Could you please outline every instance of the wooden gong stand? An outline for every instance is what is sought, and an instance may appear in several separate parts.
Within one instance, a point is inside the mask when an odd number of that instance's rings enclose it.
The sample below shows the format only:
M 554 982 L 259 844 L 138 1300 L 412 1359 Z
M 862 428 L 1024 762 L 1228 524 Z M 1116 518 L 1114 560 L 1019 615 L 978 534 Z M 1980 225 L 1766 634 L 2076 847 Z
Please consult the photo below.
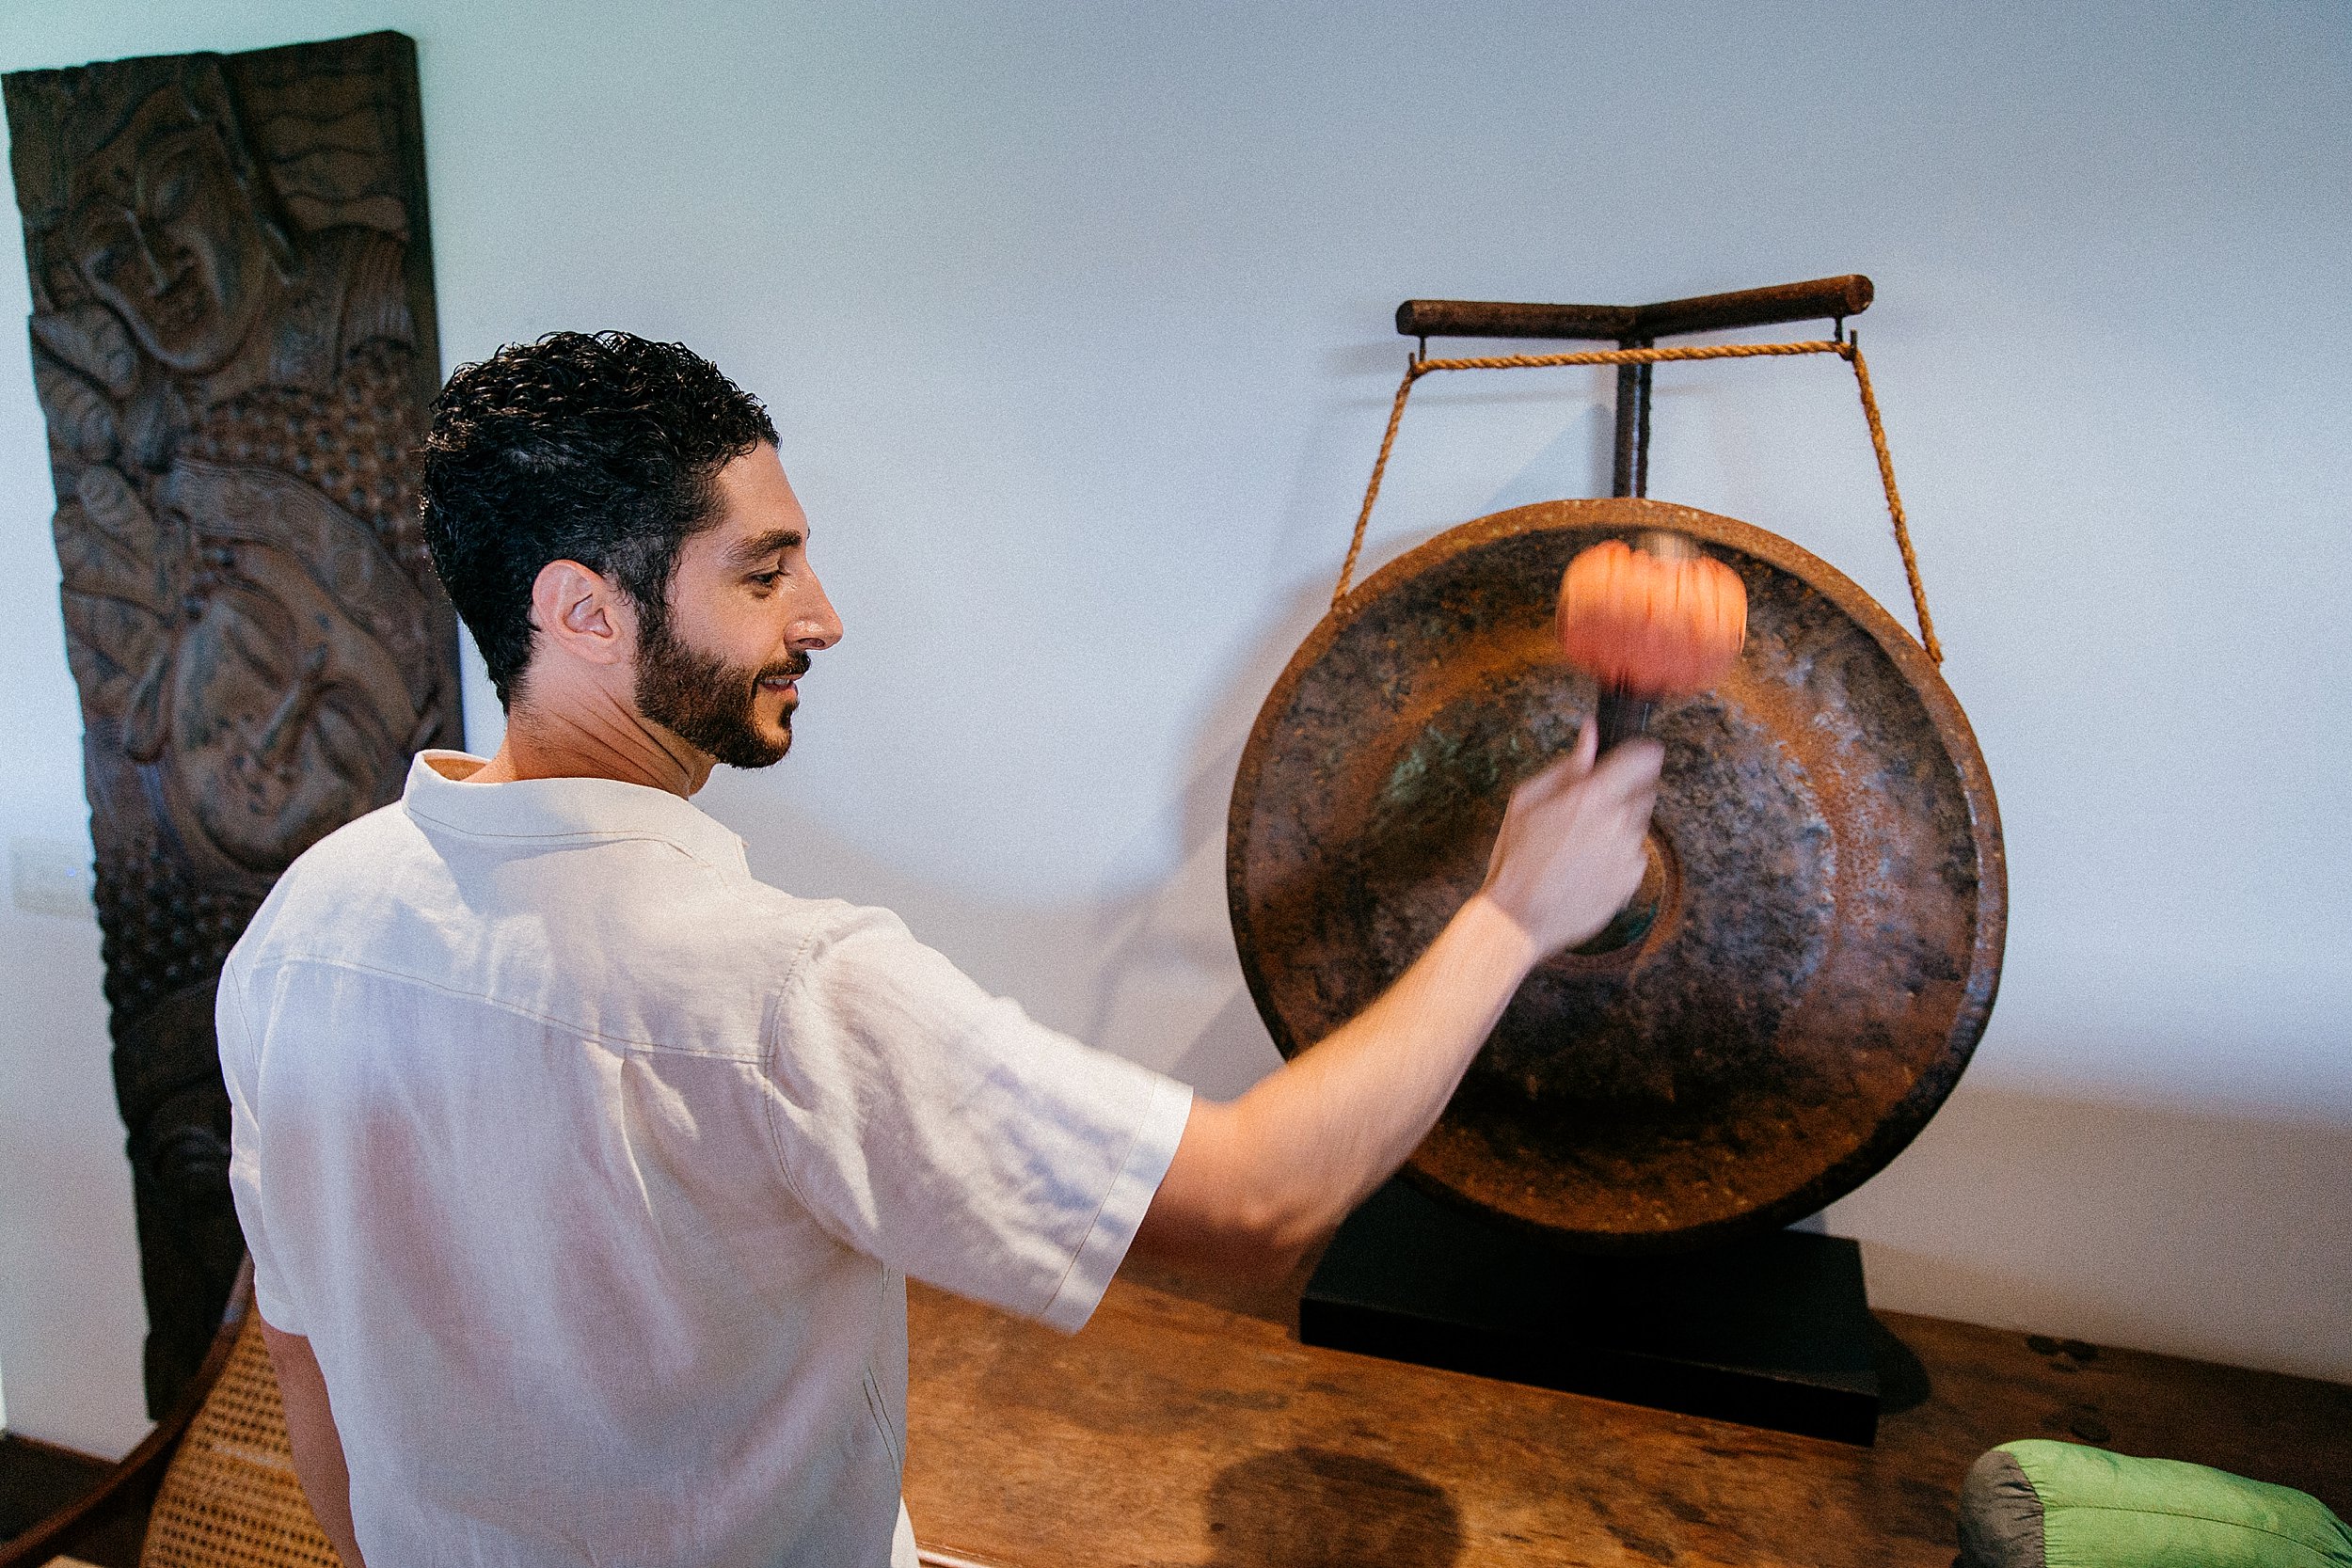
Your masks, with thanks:
M 1634 1243 L 1618 1248 L 1597 1230 L 1577 1236 L 1558 1218 L 1516 1223 L 1507 1203 L 1463 1188 L 1438 1172 L 1446 1129 L 1340 1229 L 1300 1302 L 1300 1332 L 1306 1342 L 1867 1445 L 1876 1433 L 1880 1334 L 1868 1311 L 1858 1244 L 1825 1234 L 1730 1223 L 1692 1227 L 1698 1246 L 1661 1256 Z M 1351 606 L 1348 584 L 1406 396 L 1418 376 L 1435 370 L 1613 362 L 1617 380 L 1613 495 L 1641 499 L 1646 490 L 1652 364 L 1661 360 L 1766 354 L 1836 353 L 1854 368 L 1918 613 L 1923 669 L 1940 658 L 1878 421 L 1875 400 L 1845 319 L 1868 308 L 1872 286 L 1858 276 L 1634 308 L 1409 300 L 1397 310 L 1399 333 L 1422 340 L 1399 393 L 1335 599 L 1335 613 Z M 1613 341 L 1603 355 L 1516 356 L 1492 359 L 1430 359 L 1427 339 L 1452 337 Z M 1832 341 L 1659 349 L 1658 339 L 1692 333 L 1830 318 L 1838 324 Z M 1255 990 L 1287 1053 L 1280 1011 L 1256 967 L 1261 931 L 1235 920 Z M 1499 549 L 1537 525 L 1486 518 Z M 1963 1047 L 1917 1117 L 1919 1122 L 1957 1076 Z M 1989 781 L 1968 780 L 1971 805 L 1990 811 Z M 1855 1180 L 1851 1167 L 1812 1190 L 1833 1194 Z M 1967 1029 L 1969 1046 L 1990 1005 L 1988 986 Z M 1591 508 L 1597 522 L 1610 502 L 1559 503 L 1557 510 Z M 1785 1226 L 1788 1206 L 1747 1217 Z M 1245 762 L 1244 790 L 1257 791 L 1256 758 Z M 1916 1124 L 1871 1157 L 1882 1165 Z M 1997 895 L 1990 969 L 1997 974 Z M 1998 877 L 1997 823 L 1992 824 L 1992 864 Z

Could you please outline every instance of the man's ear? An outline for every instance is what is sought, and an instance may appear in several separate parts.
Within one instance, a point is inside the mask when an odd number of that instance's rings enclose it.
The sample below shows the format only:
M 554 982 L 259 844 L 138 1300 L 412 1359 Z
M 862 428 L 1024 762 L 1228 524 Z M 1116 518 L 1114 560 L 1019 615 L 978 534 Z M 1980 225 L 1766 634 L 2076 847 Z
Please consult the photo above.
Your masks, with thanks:
M 532 622 L 538 638 L 547 645 L 582 662 L 596 665 L 627 664 L 634 657 L 635 616 L 619 584 L 575 561 L 561 558 L 543 566 L 533 581 Z

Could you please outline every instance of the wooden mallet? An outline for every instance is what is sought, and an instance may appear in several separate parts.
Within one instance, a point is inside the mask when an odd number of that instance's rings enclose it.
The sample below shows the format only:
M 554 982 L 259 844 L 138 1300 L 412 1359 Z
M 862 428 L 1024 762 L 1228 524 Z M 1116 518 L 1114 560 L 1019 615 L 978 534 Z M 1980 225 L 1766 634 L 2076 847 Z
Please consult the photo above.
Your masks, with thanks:
M 1702 554 L 1690 539 L 1670 531 L 1648 531 L 1630 543 L 1612 539 L 1588 547 L 1574 558 L 1563 577 L 1556 616 L 1557 632 L 1568 661 L 1595 678 L 1599 689 L 1597 719 L 1600 751 L 1644 733 L 1658 702 L 1707 689 L 1736 661 L 1745 640 L 1746 598 L 1743 581 L 1727 564 Z

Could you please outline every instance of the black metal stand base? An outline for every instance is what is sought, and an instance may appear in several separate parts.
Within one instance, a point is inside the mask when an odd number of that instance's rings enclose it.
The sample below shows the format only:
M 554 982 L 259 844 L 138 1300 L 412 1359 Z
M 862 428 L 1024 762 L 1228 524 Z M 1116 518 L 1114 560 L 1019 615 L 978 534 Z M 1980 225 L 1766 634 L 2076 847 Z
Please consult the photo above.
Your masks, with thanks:
M 1382 1187 L 1341 1228 L 1301 1299 L 1300 1335 L 1307 1343 L 1867 1446 L 1874 1440 L 1881 1393 L 1858 1244 L 1849 1240 L 1793 1230 L 1701 1253 L 1648 1259 L 1576 1256 L 1440 1202 L 1400 1180 Z

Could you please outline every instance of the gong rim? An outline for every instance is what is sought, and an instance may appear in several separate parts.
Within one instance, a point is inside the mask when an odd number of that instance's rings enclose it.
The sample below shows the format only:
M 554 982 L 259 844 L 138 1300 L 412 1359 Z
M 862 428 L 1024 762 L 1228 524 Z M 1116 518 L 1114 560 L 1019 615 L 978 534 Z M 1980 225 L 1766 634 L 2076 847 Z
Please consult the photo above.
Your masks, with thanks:
M 1228 903 L 1238 954 L 1253 1002 L 1283 1056 L 1295 1056 L 1307 1044 L 1281 1005 L 1270 965 L 1278 958 L 1260 921 L 1263 890 L 1252 887 L 1252 846 L 1273 766 L 1303 685 L 1353 627 L 1399 592 L 1462 556 L 1509 541 L 1553 533 L 1621 537 L 1661 527 L 1750 558 L 1816 594 L 1868 638 L 1915 702 L 1956 783 L 1974 861 L 1973 929 L 1950 1019 L 1932 1055 L 1853 1146 L 1779 1195 L 1735 1212 L 1655 1227 L 1580 1226 L 1473 1196 L 1431 1169 L 1430 1151 L 1447 1127 L 1447 1117 L 1407 1162 L 1404 1174 L 1435 1195 L 1587 1252 L 1679 1251 L 1782 1227 L 1845 1196 L 1882 1169 L 1914 1139 L 1953 1089 L 1982 1035 L 1995 999 L 2006 931 L 2006 867 L 1997 804 L 1980 749 L 1960 704 L 1919 644 L 1859 585 L 1792 541 L 1736 519 L 1643 498 L 1545 501 L 1489 515 L 1447 531 L 1384 565 L 1331 609 L 1297 649 L 1261 706 L 1237 770 L 1228 820 Z M 1470 1091 L 1467 1084 L 1448 1106 L 1448 1119 Z

